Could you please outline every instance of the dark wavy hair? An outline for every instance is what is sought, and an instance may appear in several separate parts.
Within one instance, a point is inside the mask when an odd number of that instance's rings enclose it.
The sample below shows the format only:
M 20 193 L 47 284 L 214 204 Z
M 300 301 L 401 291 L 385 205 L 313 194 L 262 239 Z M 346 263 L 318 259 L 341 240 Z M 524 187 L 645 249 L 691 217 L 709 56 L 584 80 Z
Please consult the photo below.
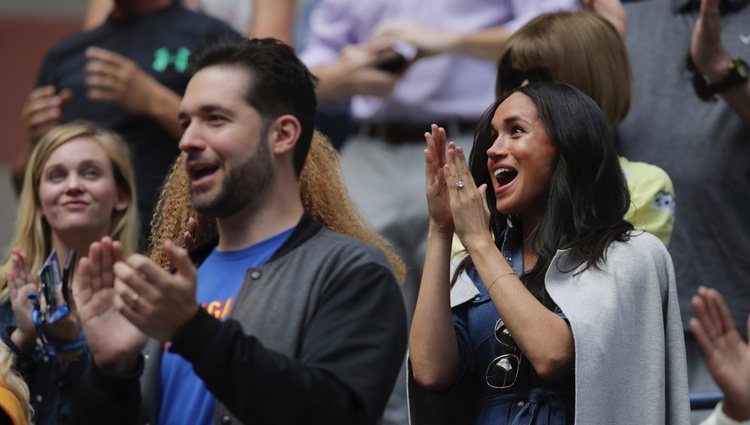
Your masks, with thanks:
M 490 189 L 492 184 L 487 166 L 488 160 L 487 150 L 493 143 L 491 121 L 499 105 L 512 94 L 521 93 L 529 97 L 536 107 L 538 115 L 559 153 L 557 163 L 546 191 L 546 201 L 541 221 L 523 243 L 529 243 L 538 260 L 534 268 L 520 277 L 528 290 L 549 309 L 553 308 L 554 304 L 545 290 L 544 279 L 553 257 L 558 249 L 569 249 L 578 266 L 585 264 L 584 270 L 596 266 L 601 261 L 606 261 L 606 250 L 613 241 L 625 241 L 633 227 L 623 219 L 631 199 L 620 167 L 606 117 L 594 101 L 579 90 L 567 84 L 555 84 L 542 82 L 526 85 L 511 92 L 487 109 L 478 125 L 469 162 L 470 169 L 477 186 L 486 183 Z M 520 217 L 502 215 L 494 207 L 496 203 L 494 190 L 486 190 L 486 198 L 491 212 L 490 229 L 498 245 L 501 240 L 500 235 L 509 226 L 521 229 Z M 468 256 L 459 266 L 454 281 L 459 272 L 474 265 Z

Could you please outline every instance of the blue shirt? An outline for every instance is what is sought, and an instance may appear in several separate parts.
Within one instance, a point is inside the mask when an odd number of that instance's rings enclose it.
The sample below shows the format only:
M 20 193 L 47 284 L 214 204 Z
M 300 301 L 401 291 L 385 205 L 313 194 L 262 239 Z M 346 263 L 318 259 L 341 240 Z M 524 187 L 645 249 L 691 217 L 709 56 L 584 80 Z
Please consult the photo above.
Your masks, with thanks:
M 258 267 L 266 263 L 288 238 L 292 234 L 293 228 L 266 240 L 237 251 L 220 251 L 215 248 L 197 270 L 197 300 L 208 313 L 221 320 L 227 319 L 244 282 L 246 269 Z M 159 425 L 203 424 L 210 425 L 213 421 L 214 399 L 202 380 L 196 375 L 191 364 L 180 356 L 166 350 L 161 361 L 161 403 Z

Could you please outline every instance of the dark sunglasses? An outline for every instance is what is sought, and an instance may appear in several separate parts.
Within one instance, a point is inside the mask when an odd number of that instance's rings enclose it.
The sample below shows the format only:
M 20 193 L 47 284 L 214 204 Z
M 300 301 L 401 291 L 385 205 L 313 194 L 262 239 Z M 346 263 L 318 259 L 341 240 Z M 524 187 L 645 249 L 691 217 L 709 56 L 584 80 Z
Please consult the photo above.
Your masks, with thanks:
M 692 84 L 694 91 L 698 98 L 705 102 L 719 100 L 715 94 L 708 86 L 708 84 L 705 79 L 695 66 L 689 53 L 686 55 L 686 67 L 692 74 Z
M 522 356 L 513 338 L 501 318 L 496 323 L 494 333 L 495 340 L 502 345 L 504 350 L 509 352 L 495 358 L 488 366 L 486 374 L 486 382 L 489 387 L 497 389 L 504 389 L 512 387 L 516 383 L 520 368 Z
M 502 66 L 498 68 L 498 88 L 502 90 L 502 94 L 506 94 L 515 89 L 522 86 L 525 81 L 529 83 L 542 82 L 551 82 L 552 80 L 549 71 L 543 67 L 534 68 L 524 71 L 508 66 Z

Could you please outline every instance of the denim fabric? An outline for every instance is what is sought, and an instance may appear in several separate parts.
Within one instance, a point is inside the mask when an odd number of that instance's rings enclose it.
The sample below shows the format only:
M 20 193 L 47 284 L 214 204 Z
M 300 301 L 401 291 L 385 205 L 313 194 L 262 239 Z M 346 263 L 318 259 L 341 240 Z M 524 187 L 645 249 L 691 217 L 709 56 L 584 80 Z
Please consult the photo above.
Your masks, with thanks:
M 34 409 L 33 420 L 36 425 L 61 425 L 66 423 L 66 418 L 70 414 L 78 383 L 90 360 L 90 354 L 86 346 L 80 358 L 64 367 L 52 356 L 45 354 L 40 345 L 36 345 L 31 352 L 22 352 L 10 339 L 10 334 L 15 328 L 15 319 L 10 302 L 6 301 L 0 305 L 0 334 L 4 343 L 9 346 L 16 356 L 16 369 L 24 378 L 29 387 L 32 408 Z
M 475 408 L 476 416 L 473 423 L 477 425 L 504 424 L 558 424 L 573 423 L 574 399 L 574 373 L 573 366 L 567 375 L 557 380 L 551 381 L 545 380 L 537 375 L 528 359 L 522 357 L 520 369 L 516 382 L 510 389 L 496 389 L 489 386 L 486 381 L 487 368 L 494 359 L 508 351 L 497 341 L 494 335 L 495 324 L 500 317 L 475 269 L 469 269 L 467 273 L 480 293 L 471 301 L 453 308 L 454 327 L 456 331 L 460 358 L 460 367 L 455 386 L 465 388 L 472 393 L 477 402 Z M 502 253 L 517 275 L 521 274 L 523 267 L 523 261 L 520 238 L 510 229 L 502 235 Z M 564 318 L 564 313 L 557 307 L 554 312 Z

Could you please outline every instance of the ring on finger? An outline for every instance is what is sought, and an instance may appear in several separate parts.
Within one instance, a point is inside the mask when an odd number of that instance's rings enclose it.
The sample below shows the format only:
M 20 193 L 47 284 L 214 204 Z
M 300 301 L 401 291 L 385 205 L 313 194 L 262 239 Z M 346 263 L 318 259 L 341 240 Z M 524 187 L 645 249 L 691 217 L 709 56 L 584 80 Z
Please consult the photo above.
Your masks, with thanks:
M 134 293 L 130 298 L 131 304 L 131 308 L 135 311 L 137 311 L 139 306 L 140 295 L 138 293 Z
M 455 186 L 457 190 L 462 190 L 465 186 L 464 181 L 459 179 L 459 180 L 456 181 Z

